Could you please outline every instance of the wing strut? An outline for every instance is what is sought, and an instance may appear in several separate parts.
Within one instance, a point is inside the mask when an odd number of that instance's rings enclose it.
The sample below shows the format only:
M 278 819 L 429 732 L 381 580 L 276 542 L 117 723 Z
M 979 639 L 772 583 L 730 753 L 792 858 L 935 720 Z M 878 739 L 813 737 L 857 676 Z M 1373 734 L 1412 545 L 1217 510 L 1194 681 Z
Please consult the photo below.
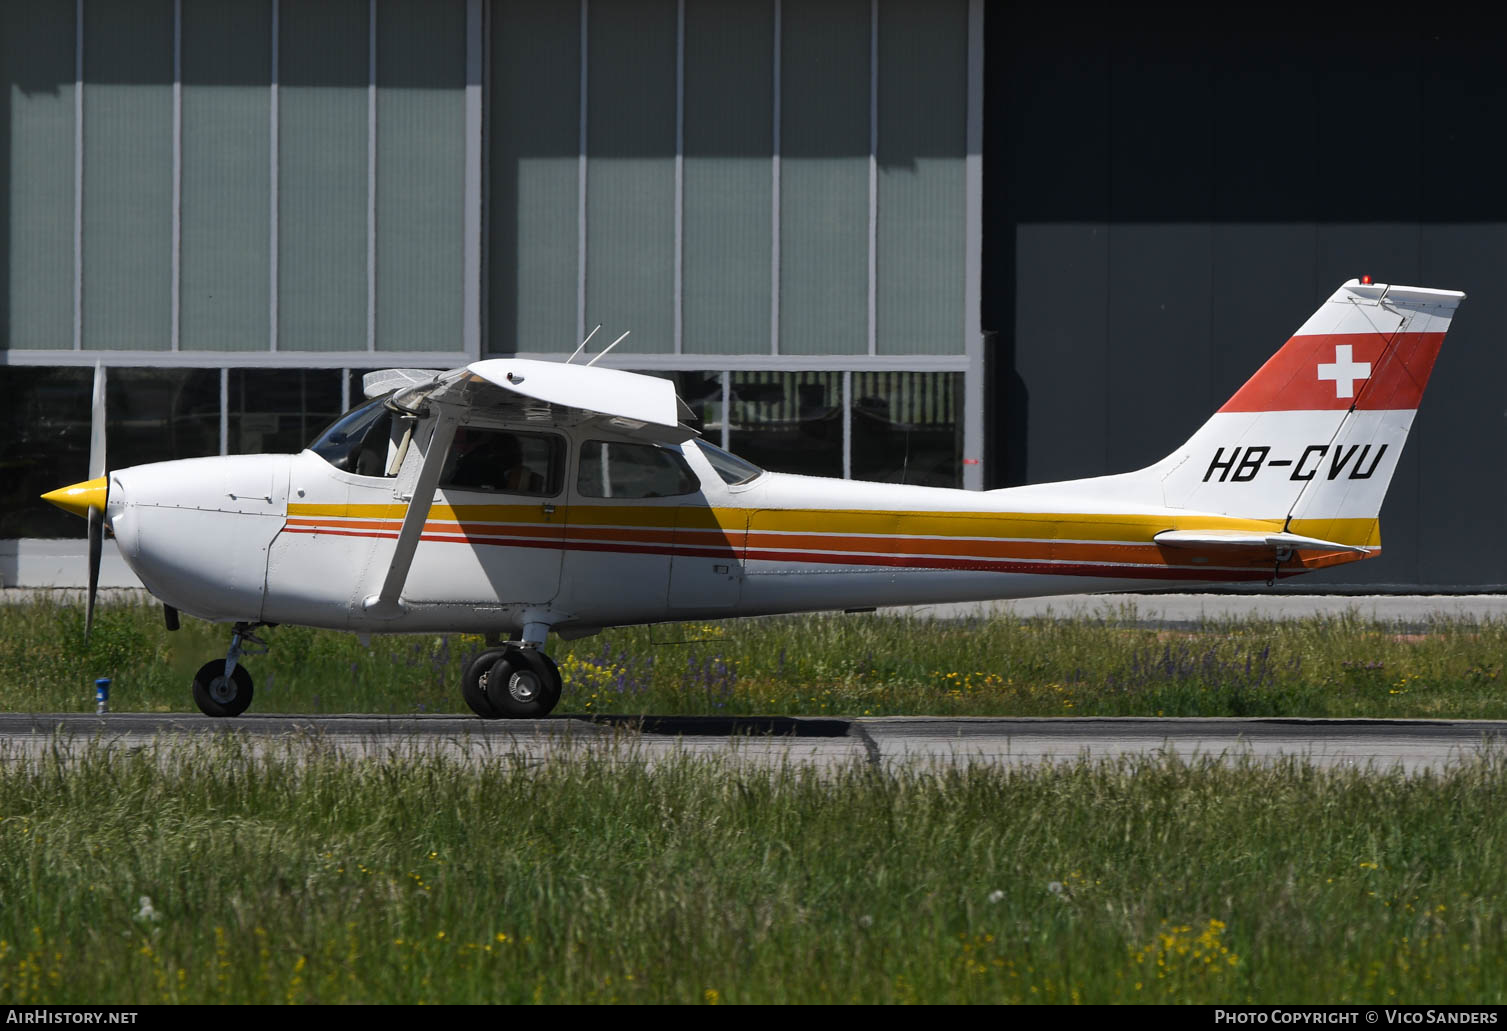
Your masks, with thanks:
M 432 506 L 440 474 L 458 423 L 457 419 L 440 410 L 408 507 L 394 550 L 389 569 L 379 594 L 366 598 L 362 608 L 377 618 L 397 618 L 403 611 L 400 599 L 423 529 Z

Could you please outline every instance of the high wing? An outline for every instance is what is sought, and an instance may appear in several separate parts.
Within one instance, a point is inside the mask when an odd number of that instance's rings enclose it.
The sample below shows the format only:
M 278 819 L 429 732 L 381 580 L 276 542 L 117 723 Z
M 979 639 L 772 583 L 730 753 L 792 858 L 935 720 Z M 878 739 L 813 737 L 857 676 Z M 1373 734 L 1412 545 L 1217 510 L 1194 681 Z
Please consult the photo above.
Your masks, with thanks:
M 621 434 L 661 443 L 684 443 L 697 433 L 679 420 L 692 414 L 678 398 L 671 380 L 613 369 L 525 359 L 499 358 L 474 362 L 464 368 L 433 374 L 422 370 L 386 370 L 366 375 L 363 389 L 370 397 L 398 387 L 392 403 L 410 411 L 431 403 L 457 409 L 492 412 L 509 421 L 539 421 L 571 426 L 594 424 Z
M 478 361 L 460 369 L 436 373 L 425 370 L 391 369 L 366 375 L 362 387 L 369 396 L 395 390 L 390 404 L 401 411 L 414 412 L 429 409 L 434 416 L 434 428 L 380 593 L 366 598 L 363 607 L 374 615 L 395 618 L 403 612 L 399 600 L 433 501 L 441 470 L 457 424 L 471 411 L 482 411 L 512 422 L 544 422 L 575 427 L 593 427 L 653 442 L 678 444 L 697 436 L 695 431 L 679 421 L 682 414 L 690 415 L 669 380 L 619 370 L 524 359 L 503 358 Z

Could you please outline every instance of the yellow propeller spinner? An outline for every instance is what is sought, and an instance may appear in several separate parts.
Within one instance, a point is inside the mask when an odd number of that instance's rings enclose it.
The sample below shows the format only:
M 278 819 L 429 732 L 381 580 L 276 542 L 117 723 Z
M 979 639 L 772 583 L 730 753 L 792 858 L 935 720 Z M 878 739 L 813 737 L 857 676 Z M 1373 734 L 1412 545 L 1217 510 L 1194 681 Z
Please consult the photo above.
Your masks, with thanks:
M 42 495 L 43 499 L 73 514 L 86 518 L 91 507 L 103 511 L 107 500 L 108 480 L 107 476 L 94 479 L 59 488 Z

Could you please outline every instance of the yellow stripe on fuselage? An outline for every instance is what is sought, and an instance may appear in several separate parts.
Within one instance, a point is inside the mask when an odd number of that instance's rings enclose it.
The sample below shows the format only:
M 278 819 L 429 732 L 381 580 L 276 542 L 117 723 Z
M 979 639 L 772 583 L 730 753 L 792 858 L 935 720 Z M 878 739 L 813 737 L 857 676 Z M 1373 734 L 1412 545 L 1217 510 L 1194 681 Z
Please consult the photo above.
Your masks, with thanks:
M 1380 548 L 1381 542 L 1378 518 L 1333 518 L 1329 519 L 1294 519 L 1289 529 L 1296 534 L 1353 546 Z

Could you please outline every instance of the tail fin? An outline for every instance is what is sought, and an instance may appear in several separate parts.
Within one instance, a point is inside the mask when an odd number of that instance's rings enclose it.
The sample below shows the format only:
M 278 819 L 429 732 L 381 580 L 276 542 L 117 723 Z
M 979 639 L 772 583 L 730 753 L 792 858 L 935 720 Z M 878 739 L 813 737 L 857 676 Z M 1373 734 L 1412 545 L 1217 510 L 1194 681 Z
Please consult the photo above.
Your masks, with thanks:
M 1463 292 L 1365 283 L 1352 280 L 1341 286 L 1275 355 L 1180 449 L 1153 468 L 1162 474 L 1163 499 L 1169 507 L 1252 519 L 1281 520 L 1287 532 L 1355 546 L 1378 545 L 1377 516 L 1444 336 Z

